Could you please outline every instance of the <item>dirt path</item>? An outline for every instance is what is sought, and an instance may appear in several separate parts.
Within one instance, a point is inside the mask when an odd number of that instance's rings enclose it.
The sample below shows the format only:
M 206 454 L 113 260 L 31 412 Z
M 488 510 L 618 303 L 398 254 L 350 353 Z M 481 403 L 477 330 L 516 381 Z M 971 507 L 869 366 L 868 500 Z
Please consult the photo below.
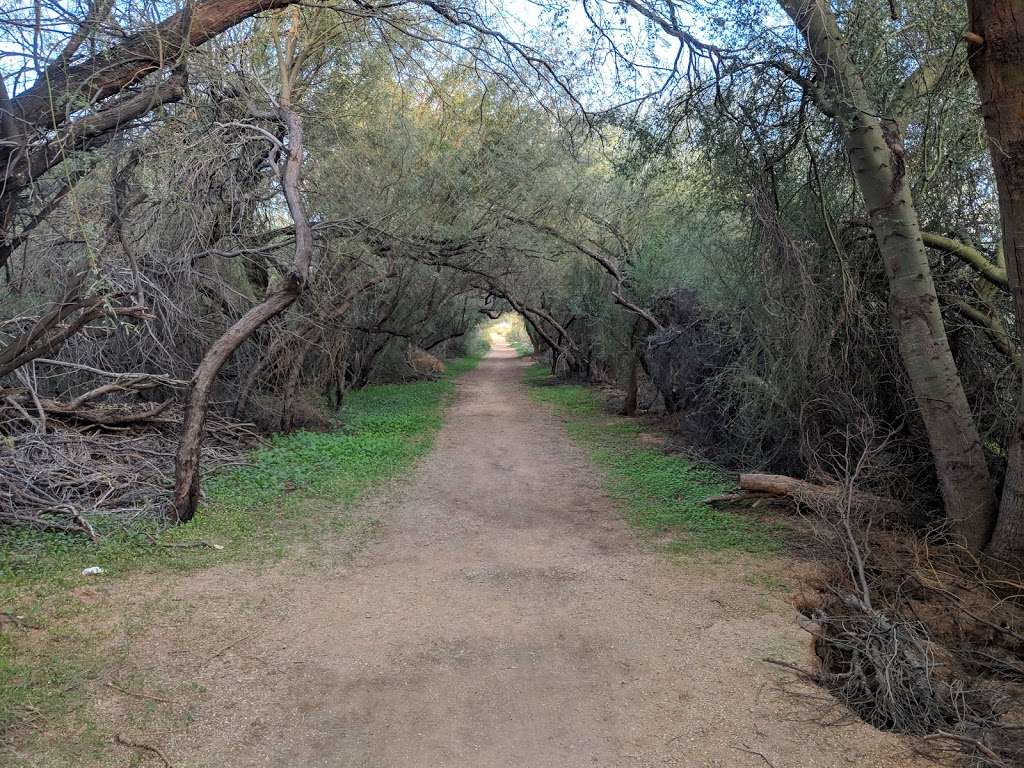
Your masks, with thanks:
M 601 490 L 599 477 L 551 413 L 530 405 L 520 380 L 524 363 L 500 348 L 464 379 L 435 449 L 405 484 L 375 505 L 384 522 L 376 541 L 342 569 L 273 568 L 268 574 L 220 568 L 178 579 L 167 587 L 177 613 L 160 611 L 125 637 L 133 667 L 145 671 L 145 685 L 195 693 L 186 703 L 152 704 L 112 694 L 97 705 L 107 725 L 160 745 L 176 765 L 371 768 L 623 768 L 646 766 L 810 767 L 911 765 L 905 742 L 856 723 L 824 727 L 815 720 L 841 716 L 824 696 L 760 660 L 769 655 L 803 663 L 808 645 L 780 591 L 752 585 L 749 573 L 784 573 L 785 564 L 719 555 L 677 563 L 642 549 Z

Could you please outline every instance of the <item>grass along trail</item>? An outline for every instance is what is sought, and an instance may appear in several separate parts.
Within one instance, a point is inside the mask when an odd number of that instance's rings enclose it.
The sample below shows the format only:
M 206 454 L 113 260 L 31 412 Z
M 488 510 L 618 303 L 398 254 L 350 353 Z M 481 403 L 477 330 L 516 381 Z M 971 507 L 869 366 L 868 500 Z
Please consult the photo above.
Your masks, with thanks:
M 362 495 L 401 474 L 428 451 L 454 393 L 454 379 L 476 365 L 482 352 L 449 362 L 442 379 L 398 385 L 375 385 L 348 394 L 341 414 L 342 428 L 320 433 L 301 432 L 275 437 L 249 455 L 247 466 L 218 473 L 204 483 L 204 504 L 189 526 L 161 530 L 145 519 L 128 528 L 110 528 L 96 521 L 103 538 L 98 545 L 82 537 L 7 528 L 0 531 L 0 604 L 9 620 L 0 624 L 0 764 L 36 764 L 28 755 L 38 749 L 38 724 L 62 719 L 69 732 L 44 734 L 57 748 L 56 764 L 102 748 L 107 735 L 95 729 L 84 692 L 98 681 L 120 678 L 134 650 L 128 643 L 99 650 L 110 637 L 129 635 L 152 614 L 169 608 L 153 595 L 162 593 L 168 574 L 188 574 L 228 564 L 264 568 L 286 557 L 312 562 L 339 562 L 370 539 L 377 523 L 373 516 L 353 514 L 353 506 Z M 138 602 L 132 592 L 142 573 L 160 574 Z M 83 578 L 81 568 L 95 563 L 105 569 L 102 577 Z M 136 580 L 123 585 L 118 578 L 131 575 Z
M 804 664 L 808 645 L 779 586 L 793 566 L 778 554 L 772 529 L 704 511 L 685 496 L 669 468 L 629 442 L 636 435 L 595 433 L 598 417 L 573 390 L 526 386 L 528 363 L 501 346 L 460 380 L 444 425 L 408 479 L 362 505 L 353 518 L 379 520 L 371 544 L 337 558 L 286 557 L 261 566 L 239 563 L 179 574 L 140 574 L 110 585 L 105 599 L 122 607 L 122 618 L 109 628 L 108 646 L 118 654 L 117 681 L 131 696 L 95 681 L 89 707 L 93 749 L 74 754 L 75 766 L 126 765 L 131 758 L 158 766 L 156 754 L 113 739 L 156 746 L 177 768 L 263 766 L 358 768 L 621 768 L 668 765 L 750 767 L 913 766 L 908 742 L 847 718 L 837 727 L 838 712 L 826 694 L 761 661 L 766 655 Z M 25 765 L 66 765 L 74 733 L 46 733 L 39 750 L 21 756 Z M 684 481 L 692 490 L 712 488 L 719 479 L 695 467 Z M 625 518 L 659 535 L 638 537 Z M 646 541 L 665 543 L 677 556 L 670 558 Z M 563 403 L 538 408 L 536 398 Z

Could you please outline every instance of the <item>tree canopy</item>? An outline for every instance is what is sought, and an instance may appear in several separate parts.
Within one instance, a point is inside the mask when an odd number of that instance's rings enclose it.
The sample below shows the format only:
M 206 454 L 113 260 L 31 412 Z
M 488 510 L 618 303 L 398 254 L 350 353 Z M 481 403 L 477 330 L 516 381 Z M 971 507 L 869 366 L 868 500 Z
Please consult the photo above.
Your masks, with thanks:
M 1016 53 L 1021 29 L 1008 3 L 634 0 L 491 5 L 473 2 L 291 3 L 286 0 L 195 0 L 179 5 L 118 0 L 47 0 L 0 11 L 0 128 L 3 318 L 0 334 L 4 430 L 17 444 L 75 424 L 112 432 L 126 424 L 177 435 L 174 499 L 154 504 L 171 521 L 186 521 L 195 513 L 207 418 L 250 421 L 271 432 L 301 427 L 315 402 L 376 380 L 406 376 L 410 349 L 445 356 L 486 316 L 521 314 L 536 349 L 560 375 L 622 386 L 628 409 L 661 408 L 701 451 L 722 464 L 824 478 L 850 475 L 858 454 L 876 457 L 857 482 L 906 503 L 918 523 L 940 522 L 967 547 L 1012 560 L 1024 553 L 1024 410 L 1021 381 L 1020 129 Z M 82 526 L 82 498 L 52 512 L 67 490 L 48 486 L 0 504 L 4 521 L 72 529 Z M 8 488 L 21 483 L 16 466 L 3 476 Z

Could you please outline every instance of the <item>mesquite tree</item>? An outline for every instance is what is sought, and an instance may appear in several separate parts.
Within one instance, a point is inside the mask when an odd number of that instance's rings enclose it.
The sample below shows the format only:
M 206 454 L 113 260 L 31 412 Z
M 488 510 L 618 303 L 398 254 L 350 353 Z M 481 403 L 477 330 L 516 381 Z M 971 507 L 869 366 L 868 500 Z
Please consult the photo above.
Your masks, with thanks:
M 297 109 L 296 96 L 305 72 L 304 67 L 311 59 L 323 55 L 323 48 L 309 49 L 323 44 L 315 32 L 311 43 L 309 36 L 302 37 L 301 17 L 296 8 L 289 13 L 287 30 L 282 32 L 276 18 L 273 24 L 273 39 L 278 67 L 279 91 L 271 112 L 254 112 L 253 117 L 267 121 L 278 120 L 283 130 L 283 139 L 256 125 L 252 127 L 266 136 L 271 145 L 271 157 L 276 158 L 275 171 L 294 229 L 294 252 L 291 264 L 280 278 L 270 285 L 264 298 L 240 318 L 208 349 L 193 376 L 175 466 L 175 485 L 170 511 L 171 520 L 176 523 L 186 522 L 194 516 L 200 497 L 200 450 L 209 399 L 218 373 L 228 359 L 254 332 L 293 304 L 308 283 L 314 248 L 313 235 L 303 198 L 302 171 L 304 157 L 303 124 Z

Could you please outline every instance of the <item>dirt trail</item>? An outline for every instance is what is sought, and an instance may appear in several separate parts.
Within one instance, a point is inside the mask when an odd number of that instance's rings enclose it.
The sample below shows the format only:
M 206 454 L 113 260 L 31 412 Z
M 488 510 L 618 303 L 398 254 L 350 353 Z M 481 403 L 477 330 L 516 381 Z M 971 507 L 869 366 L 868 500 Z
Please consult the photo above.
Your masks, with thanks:
M 267 573 L 220 568 L 177 579 L 167 587 L 179 610 L 171 619 L 162 611 L 129 638 L 132 666 L 146 670 L 145 685 L 197 690 L 185 713 L 161 704 L 140 720 L 142 703 L 114 693 L 97 705 L 107 725 L 161 745 L 177 766 L 286 766 L 290 768 L 628 768 L 644 766 L 812 767 L 913 765 L 905 742 L 856 722 L 822 727 L 816 720 L 840 718 L 827 697 L 761 661 L 767 655 L 804 663 L 808 644 L 781 592 L 751 585 L 749 573 L 785 573 L 786 563 L 717 555 L 674 562 L 641 548 L 601 489 L 599 475 L 567 437 L 557 416 L 530 404 L 520 379 L 525 363 L 499 347 L 464 379 L 434 451 L 396 491 L 370 505 L 384 520 L 375 542 L 340 569 L 276 568 Z

